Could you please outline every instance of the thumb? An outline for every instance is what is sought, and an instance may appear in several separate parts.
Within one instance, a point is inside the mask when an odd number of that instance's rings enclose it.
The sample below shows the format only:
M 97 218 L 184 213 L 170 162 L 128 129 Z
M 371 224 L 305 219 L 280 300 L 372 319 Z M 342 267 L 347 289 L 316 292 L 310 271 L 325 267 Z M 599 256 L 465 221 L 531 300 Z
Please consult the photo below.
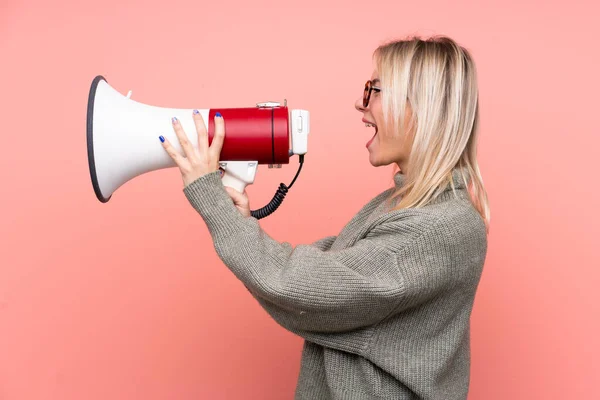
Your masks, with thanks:
M 244 205 L 247 201 L 245 197 L 245 195 L 234 189 L 226 186 L 225 188 L 228 193 L 236 204 Z

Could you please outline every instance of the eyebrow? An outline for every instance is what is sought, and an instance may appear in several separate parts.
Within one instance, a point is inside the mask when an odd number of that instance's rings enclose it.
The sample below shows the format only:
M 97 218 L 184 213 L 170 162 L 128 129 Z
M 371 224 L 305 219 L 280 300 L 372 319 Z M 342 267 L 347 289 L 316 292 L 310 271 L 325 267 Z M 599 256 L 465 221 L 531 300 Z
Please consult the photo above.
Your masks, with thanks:
M 373 79 L 372 82 L 373 84 L 380 83 L 380 80 L 378 79 Z

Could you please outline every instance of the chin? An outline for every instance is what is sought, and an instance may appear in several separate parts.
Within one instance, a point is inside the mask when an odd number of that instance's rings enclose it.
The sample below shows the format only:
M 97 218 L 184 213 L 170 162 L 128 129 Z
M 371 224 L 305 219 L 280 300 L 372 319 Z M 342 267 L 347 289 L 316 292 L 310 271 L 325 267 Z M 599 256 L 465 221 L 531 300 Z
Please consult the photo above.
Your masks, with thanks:
M 391 161 L 389 161 L 383 160 L 373 153 L 370 153 L 369 158 L 369 160 L 372 166 L 377 167 L 389 165 L 391 164 Z
M 386 165 L 385 164 L 381 162 L 382 161 L 376 158 L 372 155 L 369 158 L 369 160 L 372 166 L 377 167 L 384 165 Z

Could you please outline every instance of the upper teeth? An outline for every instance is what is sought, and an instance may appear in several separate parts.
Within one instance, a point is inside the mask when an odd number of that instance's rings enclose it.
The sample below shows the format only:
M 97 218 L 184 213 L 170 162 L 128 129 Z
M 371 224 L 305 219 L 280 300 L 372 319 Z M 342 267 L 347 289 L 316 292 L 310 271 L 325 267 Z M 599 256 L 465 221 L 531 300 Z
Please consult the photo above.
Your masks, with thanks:
M 366 123 L 365 122 L 365 126 L 368 127 L 374 127 L 375 125 L 374 124 Z

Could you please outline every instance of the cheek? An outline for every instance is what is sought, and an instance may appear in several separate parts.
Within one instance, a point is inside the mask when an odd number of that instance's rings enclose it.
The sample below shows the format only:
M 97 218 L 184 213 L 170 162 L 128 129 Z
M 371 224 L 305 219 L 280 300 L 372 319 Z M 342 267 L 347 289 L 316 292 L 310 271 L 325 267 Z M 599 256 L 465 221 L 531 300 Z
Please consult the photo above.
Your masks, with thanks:
M 390 135 L 384 130 L 379 130 L 374 142 L 376 142 L 377 153 L 386 159 L 394 160 L 406 158 L 410 151 L 407 143 L 398 137 L 394 137 Z
M 380 105 L 378 104 L 372 109 L 372 113 L 375 119 L 378 126 L 383 126 L 384 121 L 383 116 L 383 112 Z

